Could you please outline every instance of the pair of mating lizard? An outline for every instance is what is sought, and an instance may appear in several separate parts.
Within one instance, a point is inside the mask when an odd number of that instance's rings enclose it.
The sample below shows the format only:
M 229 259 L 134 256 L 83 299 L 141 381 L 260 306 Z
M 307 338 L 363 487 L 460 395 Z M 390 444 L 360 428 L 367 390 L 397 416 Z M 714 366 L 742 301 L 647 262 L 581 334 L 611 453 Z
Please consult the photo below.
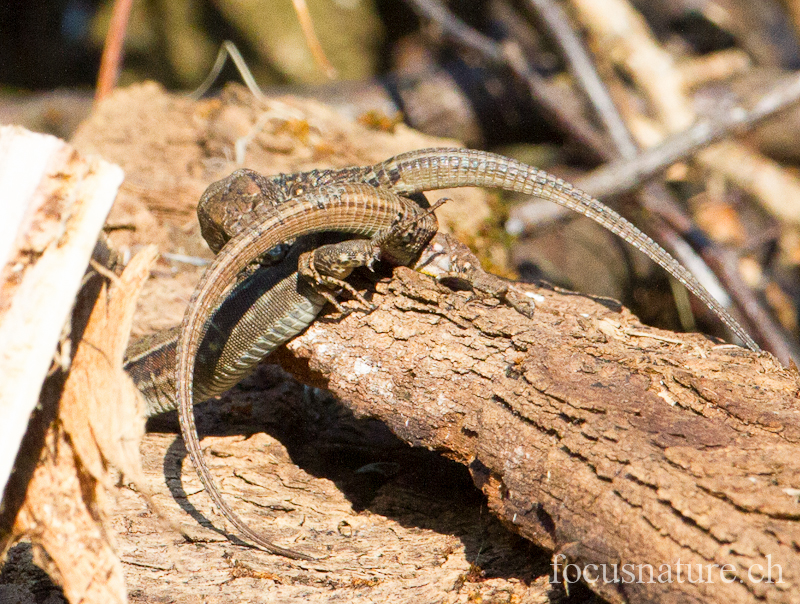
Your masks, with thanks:
M 129 352 L 126 367 L 148 400 L 148 416 L 178 407 L 181 430 L 188 452 L 205 488 L 224 516 L 246 537 L 268 551 L 294 558 L 314 559 L 306 555 L 274 545 L 249 528 L 225 503 L 203 459 L 194 422 L 193 403 L 222 393 L 250 373 L 261 359 L 306 328 L 328 301 L 338 306 L 334 295 L 343 288 L 368 307 L 367 302 L 344 280 L 355 267 L 371 266 L 377 259 L 408 266 L 437 278 L 457 278 L 484 295 L 505 298 L 524 313 L 526 305 L 513 301 L 513 286 L 481 270 L 475 259 L 463 245 L 437 232 L 436 215 L 413 201 L 424 191 L 465 186 L 483 186 L 532 195 L 552 201 L 596 221 L 653 259 L 697 296 L 754 351 L 759 349 L 746 332 L 685 268 L 645 234 L 604 204 L 548 173 L 499 155 L 480 151 L 449 149 L 429 149 L 405 153 L 376 165 L 266 177 L 250 170 L 240 170 L 208 187 L 197 209 L 203 236 L 217 255 L 193 294 L 176 342 L 176 331 L 137 345 Z M 285 257 L 267 267 L 270 254 L 285 253 Z

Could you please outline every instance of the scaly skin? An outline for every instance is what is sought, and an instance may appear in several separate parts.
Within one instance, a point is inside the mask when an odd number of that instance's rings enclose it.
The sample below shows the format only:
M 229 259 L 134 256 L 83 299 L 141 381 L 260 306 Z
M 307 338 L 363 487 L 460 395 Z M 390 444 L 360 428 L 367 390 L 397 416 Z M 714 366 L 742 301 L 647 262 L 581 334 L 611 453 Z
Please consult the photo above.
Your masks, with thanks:
M 348 168 L 336 170 L 315 170 L 296 174 L 261 177 L 263 189 L 280 191 L 282 195 L 291 195 L 292 191 L 312 189 L 320 184 L 332 182 L 362 182 L 406 196 L 432 190 L 467 186 L 486 187 L 527 194 L 549 200 L 590 218 L 640 250 L 661 266 L 706 304 L 751 350 L 760 351 L 759 347 L 744 329 L 698 281 L 694 276 L 653 240 L 613 210 L 570 184 L 546 172 L 500 155 L 477 150 L 442 148 L 432 148 L 404 153 L 373 166 Z M 242 207 L 228 208 L 227 216 L 236 218 L 229 220 L 221 220 L 207 229 L 213 239 L 222 243 L 234 232 L 257 220 L 261 211 L 270 207 L 270 203 L 262 204 L 259 200 L 268 198 L 254 196 L 247 212 L 242 212 Z M 199 212 L 221 216 L 227 213 L 221 208 L 209 208 Z
M 267 177 L 246 169 L 236 171 L 228 177 L 211 185 L 200 201 L 198 212 L 203 233 L 213 250 L 218 251 L 231 236 L 244 230 L 294 196 L 334 183 L 363 183 L 402 195 L 415 195 L 425 190 L 463 186 L 485 186 L 526 193 L 549 199 L 593 219 L 639 249 L 663 267 L 695 294 L 754 351 L 759 348 L 745 331 L 692 275 L 651 239 L 609 208 L 565 182 L 537 169 L 499 155 L 478 151 L 458 149 L 430 149 L 409 152 L 372 166 L 313 171 Z M 259 298 L 242 301 L 232 294 L 228 301 L 238 322 L 230 322 L 202 347 L 194 384 L 198 392 L 208 396 L 219 394 L 247 375 L 259 361 L 275 348 L 304 329 L 320 311 L 326 301 L 306 288 L 290 300 L 285 297 L 305 286 L 292 275 L 289 263 L 283 262 L 279 268 L 266 272 L 267 285 L 257 283 L 253 288 L 265 293 Z M 270 301 L 280 290 L 291 312 L 276 312 Z M 155 384 L 159 376 L 150 373 L 148 381 Z M 161 388 L 163 400 L 169 387 Z M 281 271 L 282 283 L 274 274 Z M 249 305 L 246 316 L 238 319 Z M 312 249 L 316 242 L 304 244 Z
M 425 214 L 419 206 L 394 194 L 362 184 L 324 186 L 265 211 L 262 221 L 248 228 L 227 243 L 201 279 L 187 309 L 177 347 L 176 385 L 181 429 L 188 452 L 206 490 L 225 517 L 246 537 L 270 552 L 294 558 L 313 559 L 309 556 L 277 546 L 250 529 L 225 503 L 203 459 L 194 422 L 192 386 L 197 352 L 204 335 L 208 319 L 238 274 L 255 259 L 281 242 L 321 231 L 341 231 L 364 237 L 374 237 L 375 255 L 398 264 L 408 264 L 416 258 L 436 232 L 437 226 L 434 214 Z M 292 312 L 296 292 L 284 291 L 285 296 L 274 295 L 269 302 L 278 313 Z M 389 229 L 397 230 L 396 237 L 382 237 Z
M 242 533 L 269 551 L 295 557 L 306 556 L 278 547 L 258 536 L 227 508 L 202 461 L 194 425 L 190 387 L 194 375 L 194 395 L 216 395 L 242 378 L 260 358 L 307 327 L 324 304 L 324 299 L 310 290 L 299 292 L 297 287 L 305 282 L 295 272 L 270 285 L 257 301 L 258 310 L 247 310 L 232 330 L 220 328 L 221 344 L 232 351 L 214 366 L 202 358 L 195 360 L 205 323 L 224 291 L 242 269 L 275 245 L 310 233 L 334 230 L 368 238 L 389 227 L 396 214 L 417 215 L 419 207 L 392 194 L 413 195 L 426 190 L 464 186 L 485 186 L 534 195 L 555 202 L 592 219 L 644 252 L 704 301 L 753 351 L 759 348 L 739 324 L 710 295 L 694 277 L 657 244 L 614 211 L 565 182 L 535 168 L 495 154 L 459 149 L 430 149 L 406 153 L 373 166 L 317 171 L 268 177 L 243 169 L 210 186 L 198 209 L 203 231 L 212 249 L 218 250 L 235 234 L 202 281 L 185 317 L 176 377 L 182 430 L 191 456 L 207 490 L 224 514 Z M 400 264 L 409 264 L 432 235 L 423 228 L 410 237 L 377 250 Z M 441 267 L 430 271 L 416 268 L 441 277 Z M 257 345 L 260 329 L 269 333 Z M 366 207 L 378 217 L 366 218 Z M 322 225 L 321 218 L 333 221 Z

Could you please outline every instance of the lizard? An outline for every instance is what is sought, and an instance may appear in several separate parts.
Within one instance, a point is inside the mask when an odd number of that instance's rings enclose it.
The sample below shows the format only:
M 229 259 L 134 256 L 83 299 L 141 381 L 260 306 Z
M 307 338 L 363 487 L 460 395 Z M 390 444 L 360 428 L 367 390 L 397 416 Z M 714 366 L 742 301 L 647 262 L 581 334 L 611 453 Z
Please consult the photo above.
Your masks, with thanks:
M 334 302 L 332 290 L 340 287 L 352 292 L 366 305 L 365 300 L 343 281 L 356 266 L 370 266 L 378 259 L 401 265 L 412 264 L 437 232 L 438 227 L 433 209 L 424 210 L 415 203 L 388 191 L 361 183 L 324 185 L 267 209 L 265 218 L 228 241 L 201 279 L 189 304 L 191 311 L 185 317 L 176 349 L 177 365 L 176 376 L 190 376 L 188 380 L 176 379 L 179 418 L 186 447 L 205 488 L 221 512 L 238 531 L 267 551 L 294 558 L 314 559 L 307 555 L 277 546 L 250 529 L 225 503 L 203 459 L 196 433 L 192 401 L 196 388 L 194 384 L 195 362 L 200 344 L 207 332 L 207 321 L 218 302 L 239 273 L 255 259 L 284 241 L 324 231 L 342 231 L 371 239 L 353 239 L 303 252 L 298 259 L 298 272 L 270 290 L 267 311 L 276 318 L 270 329 L 271 333 L 292 332 L 284 341 L 298 332 L 293 327 L 301 322 L 310 323 L 308 308 L 318 312 L 326 300 Z M 238 372 L 235 364 L 223 366 L 221 381 L 228 382 L 229 374 Z M 315 295 L 309 299 L 300 283 L 301 273 L 306 284 L 314 283 Z M 279 287 L 288 281 L 291 287 Z
M 196 288 L 185 314 L 178 343 L 175 382 L 181 429 L 189 454 L 206 490 L 221 511 L 237 530 L 266 550 L 296 558 L 309 557 L 274 545 L 251 529 L 228 508 L 205 465 L 194 425 L 193 403 L 196 357 L 207 328 L 207 321 L 238 274 L 259 257 L 282 242 L 316 232 L 331 230 L 347 232 L 371 239 L 346 241 L 302 253 L 298 270 L 321 298 L 335 303 L 332 288 L 350 289 L 343 280 L 355 266 L 370 266 L 376 259 L 387 259 L 397 264 L 412 264 L 433 237 L 436 227 L 430 225 L 430 215 L 399 195 L 412 196 L 427 190 L 465 186 L 486 186 L 537 196 L 557 203 L 590 218 L 617 235 L 653 259 L 703 301 L 755 352 L 760 349 L 748 334 L 682 265 L 648 236 L 610 208 L 566 182 L 543 171 L 499 155 L 481 151 L 454 149 L 429 149 L 405 153 L 371 167 L 292 174 L 272 181 L 290 192 L 288 201 L 266 198 L 266 203 L 252 205 L 245 214 L 238 208 L 212 208 L 218 212 L 215 228 L 206 238 L 221 250 Z M 303 304 L 304 294 L 294 290 L 290 302 L 276 292 L 265 294 L 267 306 L 279 307 L 276 314 L 286 317 Z M 226 241 L 232 224 L 239 233 Z M 215 183 L 211 197 L 223 187 Z M 221 368 L 234 374 L 231 367 Z
M 242 278 L 216 311 L 200 347 L 194 385 L 206 398 L 219 395 L 246 377 L 264 357 L 281 344 L 304 329 L 321 310 L 326 302 L 302 280 L 298 280 L 295 268 L 300 254 L 332 240 L 330 233 L 323 239 L 318 236 L 304 236 L 286 257 L 283 243 L 258 260 L 258 270 L 250 270 L 247 278 Z M 217 253 L 232 236 L 247 228 L 255 216 L 269 208 L 278 208 L 289 199 L 328 184 L 369 182 L 372 186 L 386 188 L 395 176 L 390 165 L 379 165 L 322 170 L 265 176 L 249 169 L 238 169 L 225 178 L 211 184 L 201 197 L 197 211 L 202 234 L 211 250 Z M 138 339 L 126 351 L 125 367 L 146 399 L 146 413 L 148 417 L 177 408 L 173 375 L 164 369 L 175 364 L 175 349 L 180 330 L 179 326 Z M 424 265 L 417 267 L 423 272 L 440 280 L 451 279 L 486 295 L 501 296 L 505 291 L 505 281 L 484 271 L 470 249 L 453 238 L 437 233 L 434 244 L 426 252 Z M 295 315 L 303 315 L 297 324 L 289 315 L 283 318 L 268 315 L 275 309 L 270 301 L 298 288 L 303 288 L 303 296 L 296 302 Z M 528 299 L 516 304 L 509 299 L 518 310 L 528 314 L 532 304 Z M 428 204 L 425 198 L 411 194 L 423 208 Z M 225 369 L 239 367 L 234 372 Z

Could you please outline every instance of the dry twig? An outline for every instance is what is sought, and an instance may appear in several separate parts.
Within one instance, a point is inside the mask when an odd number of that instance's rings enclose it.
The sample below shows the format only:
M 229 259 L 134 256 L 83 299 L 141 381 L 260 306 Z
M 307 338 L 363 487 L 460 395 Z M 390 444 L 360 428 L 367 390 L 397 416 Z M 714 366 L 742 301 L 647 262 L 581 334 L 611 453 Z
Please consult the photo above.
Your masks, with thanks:
M 132 0 L 116 0 L 113 10 L 108 32 L 106 38 L 99 71 L 95 96 L 95 101 L 101 101 L 111 93 L 115 86 L 119 75 L 119 71 L 122 58 L 125 35 L 132 4 Z

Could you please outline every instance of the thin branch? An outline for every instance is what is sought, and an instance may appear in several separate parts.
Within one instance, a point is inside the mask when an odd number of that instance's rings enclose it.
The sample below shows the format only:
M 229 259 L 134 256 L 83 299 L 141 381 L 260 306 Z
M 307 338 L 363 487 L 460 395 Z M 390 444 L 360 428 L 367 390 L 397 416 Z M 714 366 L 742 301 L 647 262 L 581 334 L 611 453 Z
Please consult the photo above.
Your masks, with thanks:
M 638 157 L 639 149 L 600 76 L 585 46 L 571 28 L 566 14 L 551 0 L 527 0 L 527 6 L 537 17 L 549 36 L 561 50 L 570 71 L 609 133 L 615 148 L 615 156 L 630 160 Z M 668 190 L 661 183 L 652 183 L 644 187 L 640 195 L 642 205 L 652 211 L 654 215 L 649 221 L 650 229 L 665 246 L 686 266 L 690 267 L 699 280 L 724 306 L 731 307 L 731 300 L 724 286 L 713 272 L 705 263 L 702 256 L 682 238 L 696 230 L 691 220 L 674 200 Z M 692 328 L 690 324 L 683 324 L 687 328 Z
M 442 3 L 435 0 L 407 0 L 411 7 L 418 15 L 440 27 L 442 34 L 461 45 L 474 51 L 485 59 L 494 64 L 504 65 L 506 61 L 502 50 L 497 43 L 462 21 L 445 7 Z
M 672 136 L 656 147 L 644 151 L 634 160 L 622 160 L 603 166 L 577 182 L 579 187 L 597 197 L 608 197 L 633 191 L 677 161 L 685 160 L 712 143 L 752 129 L 755 125 L 800 101 L 800 72 L 783 80 L 759 99 L 750 110 L 738 107 L 730 109 L 720 116 L 700 122 L 686 131 Z M 765 346 L 784 362 L 800 358 L 800 352 L 787 339 L 773 318 L 762 308 L 753 292 L 740 276 L 733 256 L 701 235 L 685 212 L 650 187 L 646 202 L 649 209 L 653 209 L 655 200 L 657 214 L 666 219 L 673 228 L 694 240 L 699 253 L 733 298 Z M 530 218 L 536 215 L 534 201 L 514 209 L 507 228 L 519 232 L 531 229 Z M 691 258 L 680 252 L 685 247 L 677 244 L 663 223 L 657 230 L 659 239 L 686 265 L 694 264 Z M 704 279 L 704 285 L 711 290 L 714 285 Z
M 748 321 L 768 347 L 785 362 L 798 354 L 783 336 L 778 326 L 759 304 L 754 293 L 735 272 L 735 263 L 723 262 L 724 253 L 705 236 L 691 237 L 700 231 L 662 183 L 649 183 L 642 191 L 642 205 L 654 214 L 650 222 L 651 231 L 656 231 L 657 237 L 683 264 L 690 267 L 709 291 L 716 292 L 715 297 L 726 306 L 730 306 L 732 296 Z M 612 164 L 626 166 L 635 164 L 642 156 L 627 126 L 610 96 L 582 42 L 569 26 L 567 16 L 553 0 L 526 0 L 527 6 L 536 15 L 564 56 L 569 70 L 582 89 L 609 133 L 616 148 L 616 156 L 623 158 Z M 769 94 L 748 115 L 740 109 L 727 114 L 718 128 L 701 127 L 689 141 L 693 142 L 709 133 L 718 132 L 725 126 L 732 128 L 742 126 L 748 120 L 764 119 L 766 110 L 771 113 L 800 95 L 800 83 L 790 82 L 777 94 Z M 584 179 L 577 184 L 594 196 L 607 197 L 611 193 Z M 633 173 L 629 181 L 631 190 L 644 181 L 639 174 Z M 695 251 L 685 240 L 692 237 L 699 249 Z M 523 216 L 527 213 L 523 210 L 515 216 Z M 525 228 L 518 224 L 516 229 Z
M 106 38 L 99 71 L 95 96 L 95 101 L 100 101 L 105 98 L 113 91 L 118 78 L 126 30 L 132 4 L 132 0 L 116 0 L 109 25 L 109 29 Z
M 492 64 L 506 67 L 528 87 L 531 96 L 558 128 L 595 155 L 596 160 L 609 160 L 613 158 L 603 137 L 599 136 L 596 130 L 580 113 L 571 111 L 541 76 L 531 70 L 518 48 L 513 44 L 501 45 L 463 22 L 437 0 L 407 0 L 414 11 L 424 19 L 434 23 L 440 30 L 443 35 L 462 47 L 470 50 Z
M 800 73 L 785 78 L 759 99 L 750 110 L 739 106 L 728 109 L 718 116 L 700 121 L 687 130 L 669 137 L 657 146 L 642 152 L 635 159 L 617 161 L 598 168 L 580 180 L 579 186 L 593 195 L 600 197 L 608 197 L 630 192 L 677 162 L 691 158 L 696 153 L 713 143 L 748 131 L 765 119 L 775 115 L 800 101 Z
M 715 245 L 702 247 L 701 254 L 704 260 L 720 279 L 728 290 L 735 297 L 737 305 L 741 308 L 749 323 L 755 327 L 761 340 L 767 349 L 771 352 L 787 367 L 792 360 L 796 365 L 800 360 L 800 350 L 794 340 L 789 338 L 786 333 L 769 313 L 765 309 L 753 292 L 752 288 L 745 283 L 738 268 L 738 257 L 735 253 Z
M 630 159 L 637 156 L 638 147 L 613 101 L 582 41 L 575 33 L 566 14 L 559 5 L 551 0 L 524 0 L 527 7 L 539 20 L 561 51 L 570 72 L 582 88 L 615 145 L 621 157 Z
M 562 129 L 574 135 L 576 131 L 573 116 L 565 119 L 563 104 L 541 92 L 547 88 L 545 82 L 534 72 L 513 45 L 500 45 L 462 22 L 445 8 L 441 3 L 434 0 L 408 0 L 418 13 L 437 24 L 443 34 L 484 57 L 488 61 L 503 64 L 528 84 L 531 94 L 546 110 L 550 111 Z M 662 240 L 682 263 L 692 265 L 703 264 L 705 255 L 720 257 L 721 253 L 706 237 L 698 238 L 705 244 L 700 254 L 687 245 L 679 233 L 686 237 L 698 231 L 693 223 L 662 185 L 650 184 L 643 190 L 643 205 L 656 215 L 665 218 L 656 228 L 662 235 Z M 558 23 L 549 31 L 562 49 L 569 48 L 569 64 L 576 79 L 586 92 L 595 107 L 599 102 L 604 108 L 604 122 L 616 112 L 617 116 L 609 119 L 626 128 L 604 87 L 583 45 L 572 36 L 569 40 L 564 34 L 565 29 Z M 741 280 L 732 279 L 727 276 L 724 280 L 728 290 L 768 348 L 787 361 L 790 357 L 785 355 L 787 346 L 776 324 L 758 305 L 754 295 Z M 623 141 L 626 136 L 618 131 L 612 139 L 615 149 L 611 150 L 603 144 L 594 130 L 582 116 L 577 117 L 584 126 L 578 127 L 579 139 L 601 157 L 607 160 L 622 156 L 631 157 L 631 145 Z M 724 290 L 712 271 L 704 271 L 708 277 L 703 282 L 709 289 Z M 508 229 L 524 230 L 525 226 L 512 220 L 509 224 Z M 597 98 L 598 88 L 605 100 Z M 684 245 L 669 245 L 680 240 Z M 524 210 L 514 216 L 524 216 Z M 550 19 L 543 21 L 549 26 Z
M 228 57 L 232 60 L 249 90 L 256 98 L 262 101 L 264 100 L 264 95 L 257 83 L 245 61 L 238 49 L 233 42 L 226 40 L 222 44 L 218 52 L 215 62 L 204 81 L 192 92 L 188 96 L 193 100 L 198 100 L 209 90 L 218 77 Z
M 337 70 L 328 59 L 316 34 L 312 19 L 305 0 L 293 0 L 293 5 L 307 44 L 312 55 L 315 61 L 329 79 L 335 79 L 338 74 Z
M 586 28 L 599 50 L 607 54 L 613 64 L 621 68 L 632 78 L 637 88 L 647 100 L 659 123 L 673 133 L 688 128 L 694 119 L 694 113 L 691 103 L 685 94 L 683 82 L 677 69 L 672 55 L 658 42 L 642 14 L 634 8 L 629 0 L 570 0 L 576 19 Z
M 615 62 L 629 73 L 639 89 L 643 91 L 663 126 L 672 134 L 690 127 L 697 117 L 686 94 L 686 84 L 672 58 L 657 41 L 640 13 L 633 8 L 628 0 L 571 0 L 571 4 L 579 14 L 582 22 L 596 39 L 598 44 Z M 749 193 L 770 212 L 788 220 L 800 221 L 796 208 L 800 202 L 800 181 L 785 171 L 776 163 L 734 141 L 724 141 L 697 154 L 696 161 L 700 166 L 723 175 Z M 753 293 L 731 289 L 731 293 L 761 332 L 762 338 L 776 336 L 780 339 L 780 330 L 766 312 L 752 312 L 754 306 L 746 300 Z M 645 207 L 657 213 L 662 209 L 651 205 L 651 198 L 646 197 Z M 775 340 L 766 346 L 778 355 L 781 347 L 774 347 Z M 709 242 L 704 254 L 715 248 Z M 666 196 L 666 205 L 676 205 Z M 684 236 L 691 237 L 692 233 L 685 230 Z M 672 214 L 683 212 L 679 207 Z M 733 280 L 729 284 L 737 286 Z M 784 362 L 790 360 L 782 356 Z

